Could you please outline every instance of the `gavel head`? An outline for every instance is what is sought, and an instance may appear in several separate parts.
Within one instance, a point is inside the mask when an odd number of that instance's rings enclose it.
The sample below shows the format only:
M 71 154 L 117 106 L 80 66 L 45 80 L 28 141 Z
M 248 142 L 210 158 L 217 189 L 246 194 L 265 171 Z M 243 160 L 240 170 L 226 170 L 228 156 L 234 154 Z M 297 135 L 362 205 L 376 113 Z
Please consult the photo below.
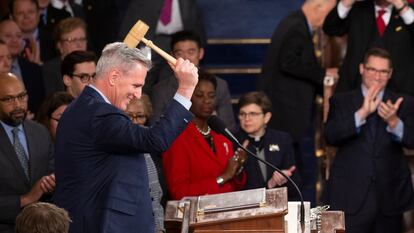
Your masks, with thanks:
M 140 20 L 138 20 L 138 21 L 131 29 L 127 35 L 124 40 L 124 43 L 130 48 L 134 48 L 138 45 L 141 40 L 145 35 L 149 29 L 149 26 L 142 21 Z

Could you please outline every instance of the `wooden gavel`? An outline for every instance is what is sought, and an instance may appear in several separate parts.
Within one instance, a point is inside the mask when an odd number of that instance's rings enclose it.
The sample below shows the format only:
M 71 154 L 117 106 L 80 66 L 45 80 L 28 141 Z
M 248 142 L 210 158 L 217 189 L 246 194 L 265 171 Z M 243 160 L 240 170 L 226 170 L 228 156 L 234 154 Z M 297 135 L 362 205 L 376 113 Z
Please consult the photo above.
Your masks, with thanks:
M 155 51 L 161 56 L 169 62 L 175 65 L 176 63 L 176 59 L 157 46 L 150 40 L 148 40 L 144 37 L 148 30 L 149 30 L 149 26 L 139 19 L 138 21 L 131 29 L 127 35 L 124 40 L 124 43 L 128 45 L 127 46 L 131 48 L 135 48 L 139 43 L 141 41 L 147 45 L 149 47 Z

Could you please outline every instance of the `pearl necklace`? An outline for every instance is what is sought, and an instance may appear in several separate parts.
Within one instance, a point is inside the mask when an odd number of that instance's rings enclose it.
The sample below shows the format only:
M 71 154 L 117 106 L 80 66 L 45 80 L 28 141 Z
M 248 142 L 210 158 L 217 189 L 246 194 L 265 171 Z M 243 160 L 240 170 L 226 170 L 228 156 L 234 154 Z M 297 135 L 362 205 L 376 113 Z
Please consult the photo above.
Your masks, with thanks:
M 203 131 L 196 125 L 197 130 L 204 136 L 208 136 L 210 134 L 211 130 L 212 129 L 208 126 L 207 125 L 207 130 L 205 132 Z

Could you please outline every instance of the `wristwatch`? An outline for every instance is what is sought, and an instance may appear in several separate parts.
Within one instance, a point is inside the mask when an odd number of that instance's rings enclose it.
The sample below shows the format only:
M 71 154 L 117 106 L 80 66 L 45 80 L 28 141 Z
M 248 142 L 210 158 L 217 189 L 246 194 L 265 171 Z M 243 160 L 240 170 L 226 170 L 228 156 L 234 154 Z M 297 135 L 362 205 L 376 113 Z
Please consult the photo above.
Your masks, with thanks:
M 224 183 L 224 179 L 220 176 L 216 178 L 216 181 L 218 185 L 223 185 Z

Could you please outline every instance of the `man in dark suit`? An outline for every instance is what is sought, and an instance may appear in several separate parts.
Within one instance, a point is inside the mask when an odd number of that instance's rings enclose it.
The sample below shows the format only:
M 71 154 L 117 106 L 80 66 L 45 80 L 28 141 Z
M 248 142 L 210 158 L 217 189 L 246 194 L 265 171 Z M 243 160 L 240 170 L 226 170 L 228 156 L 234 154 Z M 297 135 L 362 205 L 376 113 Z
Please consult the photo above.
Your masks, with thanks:
M 53 170 L 54 165 L 53 154 L 53 144 L 46 128 L 36 123 L 29 120 L 25 120 L 27 112 L 27 93 L 23 84 L 17 77 L 9 73 L 0 74 L 0 185 L 0 232 L 5 233 L 14 233 L 15 219 L 22 207 L 37 201 L 42 198 L 43 194 L 48 193 L 54 189 L 54 175 L 49 175 Z
M 19 27 L 23 33 L 25 44 L 25 55 L 27 59 L 31 61 L 40 65 L 44 62 L 56 56 L 56 52 L 53 41 L 52 37 L 52 33 L 50 28 L 39 25 L 40 19 L 40 13 L 39 6 L 37 0 L 11 0 L 10 3 L 10 16 L 16 23 Z
M 203 48 L 206 43 L 206 38 L 204 28 L 200 11 L 195 0 L 156 0 L 150 1 L 134 0 L 136 1 L 131 1 L 126 11 L 119 30 L 119 39 L 123 39 L 130 29 L 137 21 L 139 19 L 149 25 L 149 30 L 146 35 L 146 38 L 155 41 L 153 42 L 166 51 L 170 51 L 171 47 L 170 45 L 171 37 L 176 31 L 189 30 L 193 31 L 200 36 Z M 170 10 L 170 14 L 168 19 L 164 19 L 164 15 L 168 14 L 166 8 Z M 153 60 L 159 58 L 158 54 L 152 52 Z M 171 8 L 167 8 L 169 4 Z
M 385 88 L 393 72 L 390 54 L 383 49 L 373 48 L 368 51 L 359 67 L 362 78 L 362 85 L 355 90 L 334 95 L 330 102 L 330 110 L 325 130 L 325 134 L 327 142 L 339 148 L 331 168 L 331 173 L 328 183 L 328 202 L 333 209 L 345 211 L 346 231 L 350 233 L 377 232 L 400 233 L 403 211 L 414 208 L 414 196 L 409 168 L 403 152 L 403 147 L 414 148 L 414 101 L 412 97 L 398 95 Z
M 155 225 L 152 210 L 144 152 L 160 152 L 167 149 L 172 142 L 186 127 L 191 120 L 193 116 L 188 110 L 191 104 L 190 99 L 197 82 L 197 68 L 187 60 L 179 59 L 173 68 L 179 83 L 178 89 L 174 99 L 159 122 L 149 129 L 132 123 L 124 111 L 131 99 L 140 97 L 146 74 L 151 62 L 147 59 L 141 51 L 135 48 L 129 48 L 123 43 L 116 42 L 106 46 L 97 64 L 96 75 L 93 81 L 67 109 L 60 120 L 57 132 L 56 145 L 56 174 L 57 184 L 54 198 L 57 205 L 67 210 L 72 218 L 71 233 L 124 232 L 141 232 L 145 233 L 154 232 Z
M 43 101 L 45 96 L 43 81 L 43 78 L 40 66 L 34 63 L 29 61 L 21 56 L 20 55 L 22 48 L 23 41 L 22 40 L 22 35 L 21 31 L 15 22 L 9 19 L 7 19 L 0 22 L 0 38 L 6 43 L 12 57 L 12 64 L 11 69 L 7 72 L 11 72 L 21 79 L 26 87 L 27 92 L 29 96 L 28 107 L 32 113 L 36 113 Z
M 159 119 L 173 96 L 177 90 L 178 84 L 173 72 L 166 62 L 161 65 L 161 72 L 158 74 L 150 72 L 147 79 L 143 90 L 150 95 L 153 108 L 153 115 L 151 119 L 151 123 Z M 172 35 L 171 45 L 172 55 L 177 58 L 180 57 L 188 60 L 199 67 L 201 59 L 204 57 L 204 49 L 200 38 L 194 31 L 181 31 Z M 222 119 L 226 126 L 231 130 L 235 130 L 236 126 L 233 110 L 231 103 L 231 97 L 227 82 L 224 79 L 214 76 L 217 82 L 216 91 L 216 102 L 214 110 L 218 117 Z M 211 75 L 204 71 L 200 71 L 200 75 Z
M 307 192 L 304 193 L 307 199 L 314 198 L 315 193 L 314 188 L 316 179 L 314 169 L 310 168 L 310 174 L 304 174 L 304 166 L 316 167 L 316 163 L 313 146 L 314 137 L 313 122 L 314 103 L 317 91 L 322 89 L 323 81 L 325 76 L 336 76 L 336 68 L 325 69 L 321 67 L 315 54 L 312 38 L 312 34 L 315 29 L 321 26 L 324 18 L 335 3 L 333 0 L 306 0 L 301 9 L 289 15 L 281 21 L 274 33 L 262 68 L 262 74 L 258 81 L 258 89 L 264 91 L 272 102 L 273 108 L 272 117 L 268 125 L 271 128 L 289 133 L 293 138 L 295 153 L 295 158 L 298 172 L 303 179 L 303 187 L 309 186 L 313 197 L 307 197 Z M 305 157 L 309 158 L 311 163 L 304 164 Z M 308 151 L 306 156 L 303 147 Z
M 372 47 L 380 47 L 386 49 L 391 55 L 394 66 L 393 76 L 388 85 L 393 91 L 414 96 L 414 66 L 412 65 L 414 62 L 414 12 L 411 5 L 408 5 L 405 0 L 368 0 L 364 1 L 346 0 L 342 0 L 338 2 L 337 7 L 333 8 L 325 20 L 323 28 L 325 33 L 332 36 L 337 36 L 348 35 L 346 56 L 339 70 L 340 77 L 336 91 L 348 91 L 359 87 L 361 81 L 358 68 L 367 50 Z
M 71 17 L 71 14 L 63 9 L 53 7 L 53 6 L 50 1 L 51 0 L 37 0 L 39 7 L 39 11 L 40 15 L 39 20 L 39 27 L 43 27 L 46 28 L 52 32 L 53 32 L 54 27 L 62 20 L 66 18 Z

